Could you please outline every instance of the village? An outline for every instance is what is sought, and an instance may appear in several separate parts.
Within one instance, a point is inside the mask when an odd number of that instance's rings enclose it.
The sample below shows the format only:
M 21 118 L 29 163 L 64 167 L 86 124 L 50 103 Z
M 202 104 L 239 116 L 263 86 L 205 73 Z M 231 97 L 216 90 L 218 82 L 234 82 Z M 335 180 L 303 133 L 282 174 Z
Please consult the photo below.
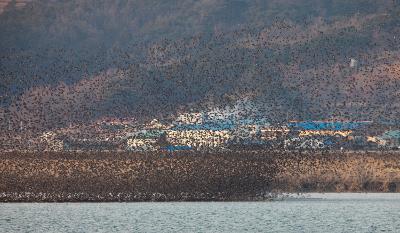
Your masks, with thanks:
M 72 126 L 42 133 L 39 137 L 32 139 L 26 144 L 31 151 L 120 151 L 143 152 L 166 151 L 170 152 L 177 151 L 203 151 L 258 150 L 396 150 L 400 148 L 400 130 L 396 129 L 389 125 L 381 124 L 370 121 L 290 121 L 278 124 L 270 124 L 265 118 L 251 118 L 233 119 L 229 117 L 221 116 L 216 117 L 211 114 L 197 112 L 179 114 L 173 121 L 163 121 L 155 119 L 145 123 L 139 124 L 133 119 L 122 119 L 112 118 L 99 120 L 90 125 L 80 125 Z

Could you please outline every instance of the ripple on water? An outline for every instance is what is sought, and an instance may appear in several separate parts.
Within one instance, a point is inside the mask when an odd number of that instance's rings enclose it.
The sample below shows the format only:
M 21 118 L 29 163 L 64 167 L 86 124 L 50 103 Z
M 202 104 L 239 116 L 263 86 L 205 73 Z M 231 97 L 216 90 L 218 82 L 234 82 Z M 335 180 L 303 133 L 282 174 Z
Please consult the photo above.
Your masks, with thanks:
M 365 198 L 357 199 L 345 199 L 335 198 L 265 202 L 216 202 L 186 203 L 39 203 L 6 203 L 0 204 L 0 232 L 142 232 L 379 232 L 397 232 L 400 227 L 400 199 L 369 199 Z

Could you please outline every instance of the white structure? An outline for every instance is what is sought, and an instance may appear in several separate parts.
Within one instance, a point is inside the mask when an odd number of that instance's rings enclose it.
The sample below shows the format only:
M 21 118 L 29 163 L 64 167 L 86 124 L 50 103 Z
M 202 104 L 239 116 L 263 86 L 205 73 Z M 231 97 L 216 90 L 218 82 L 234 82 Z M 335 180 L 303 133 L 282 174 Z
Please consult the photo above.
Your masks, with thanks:
M 357 68 L 358 64 L 358 61 L 356 59 L 352 58 L 350 60 L 350 67 L 353 68 Z
M 129 138 L 127 141 L 127 145 L 126 149 L 130 151 L 156 151 L 158 148 L 156 144 L 157 142 L 157 140 L 153 139 L 141 139 Z
M 203 114 L 201 113 L 185 113 L 180 115 L 179 115 L 176 120 L 177 123 L 186 124 L 202 124 L 203 122 Z
M 322 149 L 326 146 L 324 144 L 321 140 L 313 139 L 309 139 L 295 138 L 291 138 L 293 139 L 288 139 L 284 141 L 284 147 L 287 149 Z
M 57 134 L 51 131 L 47 131 L 49 132 L 44 132 L 40 137 L 41 142 L 45 143 L 46 145 L 45 151 L 63 151 L 64 145 L 64 144 L 62 140 L 56 139 Z
M 207 130 L 181 130 L 177 131 L 173 130 L 169 130 L 167 133 L 167 138 L 168 142 L 174 145 L 181 145 L 188 146 L 199 149 L 202 148 L 222 148 L 227 142 L 231 136 L 229 132 L 224 130 L 219 131 Z

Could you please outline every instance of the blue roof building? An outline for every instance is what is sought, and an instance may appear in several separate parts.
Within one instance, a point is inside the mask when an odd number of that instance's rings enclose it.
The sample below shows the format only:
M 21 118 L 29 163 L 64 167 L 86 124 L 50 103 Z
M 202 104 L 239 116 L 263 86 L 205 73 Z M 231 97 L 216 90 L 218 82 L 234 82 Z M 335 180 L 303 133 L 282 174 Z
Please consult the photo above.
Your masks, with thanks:
M 370 124 L 372 122 L 336 122 L 316 121 L 305 121 L 303 122 L 290 122 L 288 123 L 288 127 L 302 130 L 333 130 L 337 131 L 342 130 L 354 130 Z

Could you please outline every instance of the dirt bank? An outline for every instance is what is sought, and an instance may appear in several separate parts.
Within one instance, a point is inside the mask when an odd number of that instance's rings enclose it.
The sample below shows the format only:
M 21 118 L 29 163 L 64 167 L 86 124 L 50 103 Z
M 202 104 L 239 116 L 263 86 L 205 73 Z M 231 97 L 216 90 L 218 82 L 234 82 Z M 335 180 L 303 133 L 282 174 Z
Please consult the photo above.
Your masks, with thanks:
M 178 153 L 170 155 L 154 154 L 108 153 L 1 153 L 0 158 L 0 201 L 201 201 L 216 200 L 220 201 L 237 200 L 261 200 L 269 198 L 272 192 L 400 192 L 400 153 L 319 153 L 271 152 L 256 153 L 244 152 L 218 154 Z

